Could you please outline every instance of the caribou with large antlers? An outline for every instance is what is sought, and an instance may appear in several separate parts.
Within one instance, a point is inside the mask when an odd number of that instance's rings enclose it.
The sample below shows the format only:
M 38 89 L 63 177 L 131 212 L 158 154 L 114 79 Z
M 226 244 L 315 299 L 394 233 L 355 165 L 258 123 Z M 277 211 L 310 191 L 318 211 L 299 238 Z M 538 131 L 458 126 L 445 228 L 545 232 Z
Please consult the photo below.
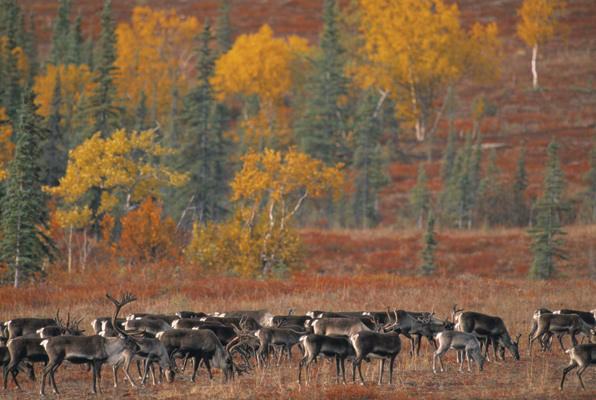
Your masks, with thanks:
M 135 334 L 120 329 L 116 321 L 120 309 L 125 305 L 138 299 L 127 292 L 119 302 L 107 293 L 106 295 L 114 304 L 116 308 L 112 318 L 112 324 L 119 333 L 119 337 L 107 338 L 97 335 L 81 337 L 71 336 L 60 336 L 47 339 L 41 342 L 49 357 L 49 362 L 43 371 L 40 393 L 44 394 L 46 376 L 50 374 L 54 392 L 59 395 L 53 376 L 58 367 L 65 361 L 75 364 L 91 364 L 93 379 L 93 393 L 97 393 L 96 382 L 101 394 L 101 368 L 104 363 L 114 364 L 121 358 L 124 351 L 128 349 L 134 352 L 139 351 L 140 347 L 135 340 Z

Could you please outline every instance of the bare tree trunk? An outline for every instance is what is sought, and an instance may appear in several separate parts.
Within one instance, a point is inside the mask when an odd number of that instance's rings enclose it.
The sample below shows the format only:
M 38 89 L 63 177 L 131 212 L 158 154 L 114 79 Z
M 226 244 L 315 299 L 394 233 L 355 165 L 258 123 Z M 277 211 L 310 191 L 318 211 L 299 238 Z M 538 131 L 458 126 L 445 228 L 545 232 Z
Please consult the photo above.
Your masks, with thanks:
M 18 289 L 20 285 L 20 275 L 19 277 L 20 269 L 19 263 L 20 247 L 20 239 L 17 243 L 15 262 L 15 279 L 14 286 L 17 290 Z M 19 215 L 19 221 L 18 226 L 19 238 L 20 236 L 20 226 L 21 218 Z
M 68 251 L 68 273 L 70 274 L 72 271 L 72 242 L 73 228 L 74 227 L 70 226 L 69 234 Z
M 538 48 L 538 43 L 536 43 L 533 48 L 532 55 L 532 64 L 533 84 L 533 88 L 535 91 L 538 87 L 538 76 L 536 68 L 536 63 Z

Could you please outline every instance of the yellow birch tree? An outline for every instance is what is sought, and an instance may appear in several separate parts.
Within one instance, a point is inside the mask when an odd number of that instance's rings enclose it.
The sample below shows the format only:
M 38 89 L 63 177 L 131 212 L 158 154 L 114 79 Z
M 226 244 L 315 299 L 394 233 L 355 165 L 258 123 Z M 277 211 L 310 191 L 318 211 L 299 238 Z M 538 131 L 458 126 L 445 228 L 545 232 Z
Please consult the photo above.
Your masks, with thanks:
M 517 11 L 522 20 L 517 25 L 517 32 L 519 37 L 532 47 L 532 59 L 531 63 L 533 78 L 533 90 L 538 89 L 537 57 L 539 45 L 544 44 L 551 40 L 557 35 L 566 37 L 568 33 L 568 27 L 559 23 L 557 19 L 564 13 L 566 3 L 559 0 L 524 0 L 522 7 Z
M 307 40 L 294 36 L 284 39 L 274 37 L 272 29 L 266 24 L 255 34 L 245 34 L 238 37 L 232 48 L 215 63 L 215 74 L 211 82 L 219 94 L 220 100 L 237 95 L 243 100 L 242 116 L 247 140 L 250 145 L 262 149 L 274 135 L 279 142 L 279 147 L 286 147 L 291 142 L 290 133 L 290 123 L 284 103 L 284 97 L 295 82 L 297 69 L 294 64 L 299 63 L 301 56 L 309 51 Z M 256 99 L 257 111 L 251 110 L 249 100 L 252 96 Z
M 73 229 L 80 229 L 92 223 L 93 214 L 86 202 L 85 195 L 95 188 L 101 190 L 101 203 L 98 210 L 98 214 L 109 212 L 124 199 L 123 209 L 125 214 L 132 210 L 132 202 L 138 202 L 150 195 L 159 199 L 161 186 L 182 186 L 187 180 L 187 176 L 162 166 L 154 161 L 162 155 L 174 152 L 156 143 L 156 134 L 154 130 L 127 133 L 124 129 L 119 129 L 109 138 L 103 139 L 99 132 L 71 152 L 66 174 L 60 181 L 60 185 L 52 188 L 44 187 L 44 190 L 64 201 L 65 208 L 57 211 L 57 217 L 61 227 L 68 230 L 71 239 Z M 69 238 L 69 255 L 72 251 L 72 242 Z
M 167 120 L 172 107 L 174 87 L 181 96 L 186 92 L 187 74 L 193 69 L 189 62 L 192 58 L 195 45 L 193 38 L 198 35 L 200 28 L 196 17 L 183 18 L 177 15 L 175 11 L 153 10 L 149 7 L 134 7 L 131 24 L 120 24 L 116 30 L 117 40 L 116 48 L 117 56 L 115 64 L 120 73 L 115 77 L 115 83 L 129 119 L 134 108 L 139 102 L 143 93 L 147 96 L 148 108 L 152 110 L 153 118 L 163 124 Z
M 499 76 L 500 70 L 498 51 L 501 43 L 497 38 L 497 27 L 495 23 L 485 26 L 476 23 L 468 33 L 461 28 L 457 4 L 447 5 L 439 0 L 361 0 L 362 20 L 361 30 L 366 40 L 364 48 L 364 63 L 356 71 L 356 80 L 364 87 L 374 86 L 382 93 L 388 93 L 396 102 L 396 112 L 398 117 L 407 121 L 414 127 L 417 140 L 421 141 L 434 131 L 443 109 L 437 110 L 437 99 L 443 93 L 447 95 L 453 86 L 468 77 L 483 81 L 496 80 Z
M 192 241 L 185 251 L 189 259 L 197 261 L 207 268 L 223 268 L 235 274 L 254 276 L 260 274 L 265 276 L 271 273 L 280 275 L 299 266 L 301 259 L 300 239 L 292 223 L 292 218 L 307 197 L 321 197 L 331 192 L 335 197 L 339 197 L 344 178 L 341 164 L 331 167 L 326 167 L 323 162 L 291 148 L 285 155 L 278 151 L 266 149 L 264 153 L 256 153 L 251 150 L 242 158 L 243 168 L 236 176 L 232 184 L 233 193 L 232 200 L 236 202 L 236 212 L 230 220 L 223 224 L 208 224 L 204 226 L 194 225 Z

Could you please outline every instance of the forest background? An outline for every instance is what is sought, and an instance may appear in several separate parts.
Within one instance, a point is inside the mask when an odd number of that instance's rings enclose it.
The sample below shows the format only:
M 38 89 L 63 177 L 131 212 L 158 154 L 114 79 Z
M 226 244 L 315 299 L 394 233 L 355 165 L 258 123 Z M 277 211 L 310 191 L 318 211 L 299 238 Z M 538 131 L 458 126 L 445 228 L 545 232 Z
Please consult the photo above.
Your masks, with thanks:
M 559 262 L 546 277 L 595 278 L 593 241 L 595 237 L 595 98 L 593 57 L 596 17 L 590 1 L 554 2 L 552 32 L 541 33 L 534 44 L 523 31 L 522 1 L 390 2 L 247 2 L 143 3 L 47 2 L 3 0 L 0 30 L 2 37 L 2 120 L 1 133 L 3 249 L 2 283 L 17 286 L 61 282 L 84 283 L 109 277 L 148 282 L 216 277 L 285 278 L 316 275 L 383 274 L 505 278 L 526 277 L 536 261 L 537 228 L 550 162 L 560 163 L 560 192 L 556 197 L 556 220 L 566 235 Z M 27 259 L 10 213 L 22 203 L 11 199 L 18 169 L 17 157 L 27 114 L 37 133 L 38 153 L 20 170 L 35 171 L 41 189 L 35 192 L 46 211 L 32 204 L 33 235 L 38 241 Z M 436 222 L 430 270 L 423 268 L 430 209 Z M 35 93 L 28 112 L 23 103 L 30 89 Z M 558 144 L 553 160 L 548 153 L 549 143 Z M 538 68 L 533 77 L 531 66 L 533 55 Z

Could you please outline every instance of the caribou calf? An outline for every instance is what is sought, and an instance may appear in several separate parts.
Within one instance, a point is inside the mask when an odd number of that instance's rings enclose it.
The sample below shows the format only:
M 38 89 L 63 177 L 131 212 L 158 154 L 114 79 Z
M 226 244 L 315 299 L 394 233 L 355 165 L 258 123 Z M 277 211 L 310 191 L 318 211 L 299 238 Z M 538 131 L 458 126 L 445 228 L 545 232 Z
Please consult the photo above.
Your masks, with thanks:
M 335 360 L 336 368 L 337 383 L 339 384 L 339 379 L 340 365 L 344 384 L 346 384 L 345 373 L 345 359 L 349 357 L 355 358 L 356 354 L 354 349 L 349 340 L 345 338 L 313 334 L 301 336 L 300 340 L 304 347 L 305 351 L 304 356 L 299 365 L 299 371 L 298 382 L 301 384 L 302 367 L 305 366 L 305 371 L 307 384 L 310 384 L 308 370 L 311 363 L 319 356 Z
M 579 368 L 576 374 L 581 385 L 584 390 L 586 389 L 581 376 L 585 369 L 591 364 L 596 364 L 596 344 L 582 344 L 565 351 L 570 357 L 570 364 L 564 369 L 560 386 L 562 391 L 566 374 L 575 368 L 579 366 Z
M 481 354 L 480 345 L 476 336 L 470 333 L 455 331 L 445 331 L 437 333 L 436 338 L 439 342 L 438 348 L 434 354 L 433 359 L 433 372 L 436 373 L 436 360 L 438 357 L 441 370 L 443 373 L 445 370 L 442 362 L 442 358 L 444 354 L 448 349 L 452 349 L 465 352 L 465 354 L 468 360 L 468 371 L 471 372 L 471 356 L 478 366 L 480 372 L 483 370 L 483 363 L 484 359 Z M 464 357 L 461 357 L 460 372 L 463 372 Z

